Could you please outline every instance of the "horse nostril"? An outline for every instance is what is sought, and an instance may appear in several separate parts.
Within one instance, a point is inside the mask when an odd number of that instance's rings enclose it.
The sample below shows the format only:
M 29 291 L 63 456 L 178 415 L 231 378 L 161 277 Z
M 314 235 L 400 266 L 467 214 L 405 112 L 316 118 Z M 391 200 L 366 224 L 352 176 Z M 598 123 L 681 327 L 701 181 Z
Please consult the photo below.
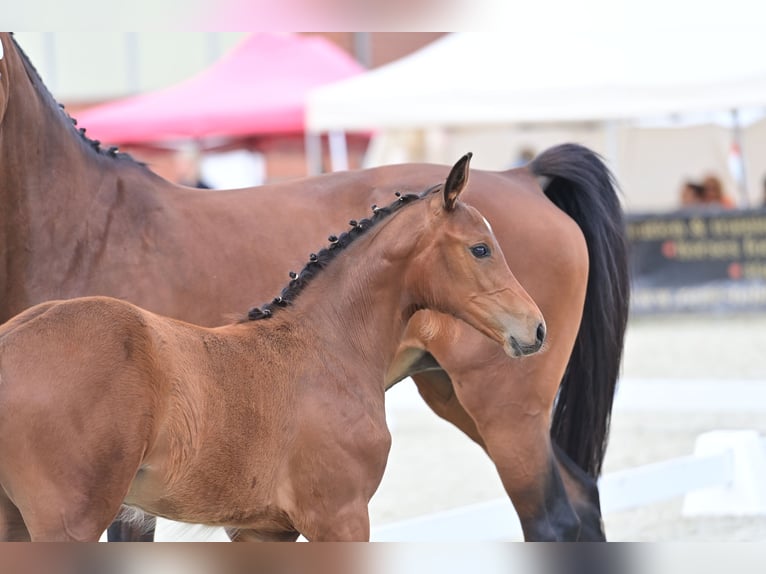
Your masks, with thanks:
M 536 338 L 538 345 L 542 345 L 545 339 L 546 331 L 545 327 L 543 323 L 540 323 L 537 328 L 536 334 Z

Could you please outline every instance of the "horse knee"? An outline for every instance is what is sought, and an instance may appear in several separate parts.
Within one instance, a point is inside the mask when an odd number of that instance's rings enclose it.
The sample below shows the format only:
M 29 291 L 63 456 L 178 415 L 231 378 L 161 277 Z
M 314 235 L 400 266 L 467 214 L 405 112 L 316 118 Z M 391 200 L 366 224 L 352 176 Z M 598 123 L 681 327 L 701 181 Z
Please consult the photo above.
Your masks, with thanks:
M 368 509 L 366 504 L 359 504 L 350 509 L 333 514 L 320 519 L 315 523 L 311 533 L 303 532 L 304 536 L 310 541 L 320 541 L 324 542 L 333 541 L 369 541 L 370 533 L 370 527 Z

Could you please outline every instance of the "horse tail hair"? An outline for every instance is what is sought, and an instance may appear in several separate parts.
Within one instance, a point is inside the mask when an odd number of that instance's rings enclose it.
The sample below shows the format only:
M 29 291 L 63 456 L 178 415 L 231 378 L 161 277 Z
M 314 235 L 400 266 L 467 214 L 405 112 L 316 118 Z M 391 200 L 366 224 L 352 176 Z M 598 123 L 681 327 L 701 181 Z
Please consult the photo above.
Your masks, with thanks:
M 573 350 L 558 392 L 551 425 L 551 438 L 574 462 L 594 478 L 600 476 L 607 443 L 611 412 L 619 374 L 629 310 L 629 295 L 630 285 L 627 241 L 623 211 L 619 200 L 616 182 L 600 156 L 585 147 L 575 144 L 564 144 L 544 151 L 529 164 L 529 169 L 541 181 L 545 195 L 558 207 L 574 219 L 584 233 L 589 257 L 589 271 L 582 319 Z

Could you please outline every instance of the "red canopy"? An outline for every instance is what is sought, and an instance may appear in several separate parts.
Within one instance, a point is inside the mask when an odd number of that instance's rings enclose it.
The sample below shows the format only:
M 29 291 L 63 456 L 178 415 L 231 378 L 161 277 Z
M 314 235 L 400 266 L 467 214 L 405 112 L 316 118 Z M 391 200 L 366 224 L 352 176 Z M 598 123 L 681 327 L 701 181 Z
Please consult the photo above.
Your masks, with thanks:
M 363 67 L 344 51 L 322 37 L 259 33 L 250 37 L 214 65 L 196 76 L 172 87 L 119 100 L 84 110 L 77 114 L 78 125 L 87 129 L 89 137 L 110 143 L 129 144 L 212 137 L 239 137 L 269 134 L 298 134 L 304 131 L 304 105 L 307 92 L 317 86 L 347 78 L 364 71 Z

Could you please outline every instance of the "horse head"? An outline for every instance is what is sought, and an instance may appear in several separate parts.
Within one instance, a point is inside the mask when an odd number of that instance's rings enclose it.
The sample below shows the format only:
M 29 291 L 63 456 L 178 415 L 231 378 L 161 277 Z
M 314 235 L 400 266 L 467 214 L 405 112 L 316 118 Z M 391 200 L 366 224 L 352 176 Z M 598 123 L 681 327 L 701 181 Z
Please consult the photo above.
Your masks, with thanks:
M 545 323 L 540 310 L 512 273 L 488 221 L 474 208 L 460 201 L 459 197 L 467 185 L 471 154 L 467 154 L 456 163 L 442 187 L 430 193 L 427 228 L 417 247 L 416 264 L 411 266 L 408 282 L 411 290 L 418 294 L 425 306 L 438 310 L 458 309 L 456 316 L 501 345 L 509 356 L 518 357 L 539 351 L 545 339 Z M 428 281 L 424 280 L 423 273 L 429 273 Z

